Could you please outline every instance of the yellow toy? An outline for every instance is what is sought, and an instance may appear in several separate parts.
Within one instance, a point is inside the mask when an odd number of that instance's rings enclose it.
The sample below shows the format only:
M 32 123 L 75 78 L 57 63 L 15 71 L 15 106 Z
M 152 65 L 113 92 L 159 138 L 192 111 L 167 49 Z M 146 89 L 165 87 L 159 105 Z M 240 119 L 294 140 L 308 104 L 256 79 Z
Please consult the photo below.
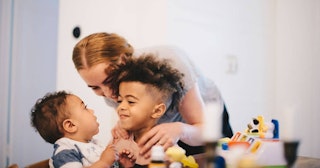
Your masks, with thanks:
M 255 118 L 252 119 L 252 122 L 247 125 L 247 129 L 245 131 L 247 134 L 261 138 L 274 138 L 274 132 L 275 128 L 274 123 L 270 122 L 265 122 L 264 117 L 260 115 Z
M 199 166 L 196 162 L 193 156 L 188 156 L 188 158 L 185 154 L 185 150 L 178 146 L 171 146 L 173 147 L 168 148 L 165 153 L 168 158 L 169 162 L 178 162 L 182 163 L 183 167 L 194 168 L 198 168 Z

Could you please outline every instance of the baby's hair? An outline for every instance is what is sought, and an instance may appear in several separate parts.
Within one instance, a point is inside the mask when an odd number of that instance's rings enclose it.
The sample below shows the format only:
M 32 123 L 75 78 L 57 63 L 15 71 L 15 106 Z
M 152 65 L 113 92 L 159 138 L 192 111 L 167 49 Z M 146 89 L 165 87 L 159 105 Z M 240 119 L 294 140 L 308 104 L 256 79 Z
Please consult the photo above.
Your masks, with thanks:
M 167 110 L 171 110 L 175 111 L 177 110 L 181 100 L 185 93 L 184 84 L 182 80 L 184 75 L 176 69 L 171 66 L 168 59 L 160 59 L 156 56 L 151 54 L 148 54 L 137 57 L 133 57 L 126 60 L 124 64 L 116 65 L 111 65 L 109 69 L 108 77 L 105 84 L 109 86 L 112 91 L 114 95 L 119 96 L 119 86 L 121 82 L 140 82 L 148 85 L 158 89 L 162 95 L 161 99 L 165 102 L 167 106 Z
M 62 123 L 68 116 L 68 111 L 65 109 L 66 105 L 66 97 L 72 94 L 65 92 L 67 91 L 59 91 L 57 92 L 47 93 L 45 96 L 37 100 L 34 106 L 32 107 L 31 112 L 31 124 L 39 133 L 44 140 L 49 143 L 54 144 L 56 140 L 64 136 L 63 131 Z

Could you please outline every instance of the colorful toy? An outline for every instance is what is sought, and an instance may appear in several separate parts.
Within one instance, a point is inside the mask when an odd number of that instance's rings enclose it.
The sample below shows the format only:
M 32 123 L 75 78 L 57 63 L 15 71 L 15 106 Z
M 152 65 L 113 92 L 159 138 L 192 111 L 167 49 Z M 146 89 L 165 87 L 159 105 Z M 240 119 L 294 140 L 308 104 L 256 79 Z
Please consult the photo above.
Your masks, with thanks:
M 169 148 L 168 148 L 165 153 L 168 158 L 168 161 L 172 163 L 173 162 L 178 162 L 182 163 L 183 167 L 194 168 L 198 168 L 199 166 L 196 162 L 193 156 L 186 156 L 185 154 L 185 150 L 178 146 L 173 146 Z
M 261 138 L 279 138 L 279 132 L 278 121 L 273 119 L 269 122 L 265 121 L 263 116 L 260 115 L 255 118 L 253 118 L 251 122 L 247 125 L 247 130 L 246 128 L 245 133 L 249 134 L 249 135 Z
M 219 145 L 217 149 L 217 153 L 224 158 L 229 166 L 239 166 L 241 160 L 246 160 L 247 158 L 251 158 L 249 160 L 253 161 L 257 164 L 263 167 L 285 167 L 286 162 L 283 156 L 283 143 L 279 139 L 279 124 L 277 120 L 273 119 L 270 121 L 266 121 L 263 116 L 259 115 L 251 120 L 244 132 L 236 132 L 230 140 L 224 138 L 219 140 Z

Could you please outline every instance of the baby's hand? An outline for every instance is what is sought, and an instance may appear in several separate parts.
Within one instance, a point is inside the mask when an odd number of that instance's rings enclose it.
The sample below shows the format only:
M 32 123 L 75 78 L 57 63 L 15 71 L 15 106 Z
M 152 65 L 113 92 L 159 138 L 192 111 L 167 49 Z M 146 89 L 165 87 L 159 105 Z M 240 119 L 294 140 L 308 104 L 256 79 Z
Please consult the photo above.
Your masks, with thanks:
M 100 161 L 101 160 L 108 164 L 108 165 L 112 165 L 113 163 L 116 159 L 116 154 L 114 145 L 110 144 L 109 144 L 102 153 L 100 157 Z
M 120 152 L 119 153 L 119 161 L 121 165 L 125 168 L 130 168 L 134 166 L 135 165 L 136 157 L 133 152 L 129 151 L 131 150 L 124 149 Z

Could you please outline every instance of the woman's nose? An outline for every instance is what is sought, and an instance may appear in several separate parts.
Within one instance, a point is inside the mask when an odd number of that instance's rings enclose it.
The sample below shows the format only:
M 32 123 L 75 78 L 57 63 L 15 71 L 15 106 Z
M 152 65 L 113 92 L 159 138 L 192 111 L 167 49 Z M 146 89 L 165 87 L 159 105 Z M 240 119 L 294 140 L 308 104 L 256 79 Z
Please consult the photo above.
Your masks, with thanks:
M 102 88 L 103 96 L 107 97 L 108 98 L 115 99 L 112 97 L 114 97 L 112 93 L 112 91 L 109 87 L 103 86 Z

